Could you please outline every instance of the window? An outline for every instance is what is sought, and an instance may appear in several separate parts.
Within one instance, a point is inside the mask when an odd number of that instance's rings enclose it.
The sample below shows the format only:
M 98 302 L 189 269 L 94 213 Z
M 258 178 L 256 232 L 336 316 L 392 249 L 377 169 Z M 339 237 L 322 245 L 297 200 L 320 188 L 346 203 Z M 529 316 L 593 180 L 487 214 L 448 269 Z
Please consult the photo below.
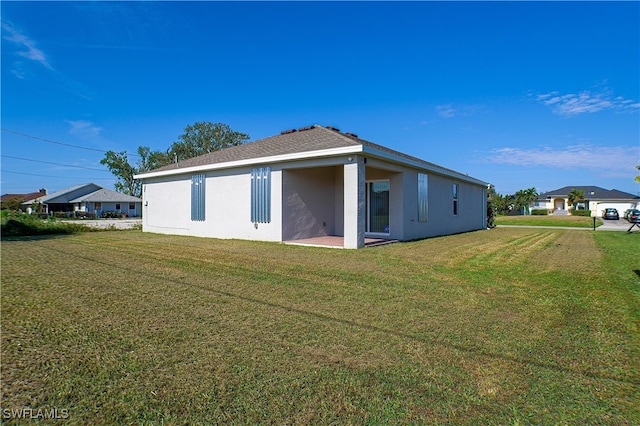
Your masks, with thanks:
M 135 203 L 129 203 L 129 210 L 135 210 Z
M 367 192 L 366 197 L 366 232 L 390 234 L 389 221 L 389 199 L 390 185 L 389 181 L 373 181 L 371 182 L 366 182 L 366 188 Z
M 270 167 L 260 167 L 252 169 L 251 174 L 251 222 L 256 223 L 271 223 L 271 171 Z
M 205 174 L 199 174 L 197 175 L 193 175 L 191 181 L 191 221 L 205 221 Z
M 121 209 L 121 205 L 120 203 L 116 203 L 115 206 L 115 210 L 119 210 Z
M 95 209 L 98 210 L 102 209 L 101 204 L 101 202 L 96 202 L 95 205 Z
M 458 184 L 453 184 L 453 215 L 457 215 L 458 213 Z
M 426 222 L 428 217 L 428 175 L 422 173 L 418 173 L 418 222 Z

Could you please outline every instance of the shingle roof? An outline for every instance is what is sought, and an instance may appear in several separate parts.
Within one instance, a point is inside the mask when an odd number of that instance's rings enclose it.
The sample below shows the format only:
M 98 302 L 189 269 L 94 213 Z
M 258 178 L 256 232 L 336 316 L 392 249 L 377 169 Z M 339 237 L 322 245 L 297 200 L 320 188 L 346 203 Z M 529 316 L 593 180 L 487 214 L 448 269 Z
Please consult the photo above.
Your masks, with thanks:
M 22 203 L 23 202 L 29 201 L 44 195 L 47 193 L 45 191 L 45 193 L 38 191 L 39 192 L 35 192 L 26 194 L 6 194 L 2 195 L 0 200 L 3 201 L 7 201 L 13 199 L 20 199 Z
M 141 202 L 141 198 L 136 197 L 103 188 L 96 191 L 82 196 L 77 198 L 70 201 L 71 203 L 88 202 Z
M 298 130 L 284 132 L 279 135 L 269 137 L 241 145 L 227 148 L 189 159 L 158 168 L 154 172 L 204 165 L 215 164 L 281 155 L 361 145 L 360 139 L 350 137 L 321 126 L 316 125 Z
M 567 186 L 562 188 L 540 194 L 538 200 L 543 201 L 550 197 L 565 197 L 573 190 L 583 190 L 586 199 L 597 200 L 639 200 L 640 197 L 635 195 L 614 189 L 609 190 L 596 186 Z
M 176 170 L 184 168 L 210 165 L 282 155 L 303 153 L 315 151 L 361 146 L 417 163 L 431 169 L 439 170 L 449 174 L 454 174 L 466 179 L 476 180 L 460 173 L 417 158 L 365 140 L 352 133 L 342 132 L 332 127 L 326 127 L 318 125 L 314 125 L 295 130 L 284 131 L 279 135 L 269 137 L 241 145 L 227 148 L 158 168 L 148 173 Z
M 54 204 L 63 204 L 83 202 L 141 202 L 141 199 L 104 188 L 99 185 L 92 183 L 76 185 L 48 195 L 44 195 L 35 199 L 40 202 Z M 33 204 L 32 200 L 23 204 Z

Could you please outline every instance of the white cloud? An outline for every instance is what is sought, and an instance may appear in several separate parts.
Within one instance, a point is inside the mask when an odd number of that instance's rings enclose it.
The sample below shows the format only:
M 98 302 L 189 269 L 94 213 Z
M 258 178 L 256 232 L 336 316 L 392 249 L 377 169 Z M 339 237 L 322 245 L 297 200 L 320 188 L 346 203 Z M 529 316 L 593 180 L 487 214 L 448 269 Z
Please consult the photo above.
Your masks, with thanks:
M 12 42 L 22 49 L 15 53 L 21 56 L 37 62 L 49 69 L 53 70 L 53 67 L 49 63 L 47 57 L 42 50 L 38 49 L 35 42 L 5 22 L 2 22 L 1 27 L 9 34 L 2 37 L 6 40 Z
M 438 105 L 434 108 L 439 116 L 445 118 L 452 118 L 458 116 L 471 116 L 476 114 L 480 112 L 484 112 L 485 108 L 483 105 L 479 105 L 465 104 L 455 105 L 451 103 L 447 103 L 449 104 Z
M 554 113 L 564 116 L 573 116 L 585 113 L 592 113 L 605 110 L 632 111 L 640 109 L 640 103 L 635 101 L 626 99 L 620 96 L 615 96 L 609 91 L 606 90 L 598 92 L 584 91 L 576 94 L 566 94 L 562 95 L 556 91 L 537 95 L 536 100 L 547 106 L 551 107 Z
M 506 147 L 493 150 L 486 160 L 492 163 L 512 165 L 527 167 L 546 167 L 567 170 L 584 169 L 596 172 L 602 176 L 626 176 L 632 174 L 639 157 L 640 153 L 637 147 L 623 146 L 598 146 L 590 144 L 580 144 L 557 149 L 545 147 L 527 149 Z
M 94 139 L 99 137 L 101 132 L 103 129 L 97 126 L 92 122 L 84 120 L 65 120 L 71 127 L 69 133 L 75 136 L 86 139 Z
M 440 105 L 436 106 L 436 110 L 438 114 L 442 117 L 446 118 L 450 118 L 454 117 L 456 110 L 453 106 L 452 104 L 448 104 L 444 105 Z

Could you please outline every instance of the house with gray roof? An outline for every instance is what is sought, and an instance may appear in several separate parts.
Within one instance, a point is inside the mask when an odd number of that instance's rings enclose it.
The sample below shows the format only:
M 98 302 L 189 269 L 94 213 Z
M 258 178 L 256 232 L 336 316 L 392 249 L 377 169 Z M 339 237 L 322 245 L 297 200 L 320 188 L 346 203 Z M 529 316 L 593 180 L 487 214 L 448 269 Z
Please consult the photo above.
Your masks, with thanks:
M 284 131 L 277 135 L 181 161 L 135 176 L 142 181 L 143 231 L 206 237 L 301 243 L 337 246 L 345 248 L 361 248 L 369 241 L 390 240 L 408 240 L 486 229 L 486 199 L 487 183 L 464 174 L 385 147 L 332 127 L 315 125 L 298 129 Z
M 596 186 L 566 186 L 562 188 L 540 194 L 538 199 L 535 204 L 534 208 L 539 209 L 546 209 L 550 211 L 564 211 L 570 209 L 568 195 L 574 190 L 583 191 L 585 200 L 577 204 L 575 208 L 583 210 L 591 210 L 591 216 L 597 217 L 601 217 L 604 210 L 608 208 L 616 208 L 621 216 L 626 209 L 640 208 L 640 196 L 635 195 L 614 189 L 609 190 Z
M 125 215 L 129 217 L 137 217 L 141 215 L 142 207 L 142 200 L 139 198 L 107 189 L 93 183 L 87 183 L 74 186 L 48 195 L 44 194 L 23 204 L 29 209 L 35 204 L 39 204 L 44 207 L 44 211 L 48 213 L 61 212 L 86 212 L 93 213 L 98 217 L 102 217 L 104 212 L 112 212 L 118 215 Z

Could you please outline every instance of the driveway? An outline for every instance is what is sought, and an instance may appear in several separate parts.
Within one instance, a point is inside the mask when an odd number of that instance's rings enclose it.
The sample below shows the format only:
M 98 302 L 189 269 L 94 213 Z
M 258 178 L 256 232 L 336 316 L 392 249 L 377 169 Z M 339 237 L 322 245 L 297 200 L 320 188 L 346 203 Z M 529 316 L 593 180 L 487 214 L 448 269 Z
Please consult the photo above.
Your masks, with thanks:
M 604 220 L 603 218 L 602 222 L 603 224 L 596 230 L 603 231 L 627 231 L 633 225 L 624 219 L 614 220 Z M 638 227 L 634 227 L 632 232 L 640 232 L 640 230 Z

